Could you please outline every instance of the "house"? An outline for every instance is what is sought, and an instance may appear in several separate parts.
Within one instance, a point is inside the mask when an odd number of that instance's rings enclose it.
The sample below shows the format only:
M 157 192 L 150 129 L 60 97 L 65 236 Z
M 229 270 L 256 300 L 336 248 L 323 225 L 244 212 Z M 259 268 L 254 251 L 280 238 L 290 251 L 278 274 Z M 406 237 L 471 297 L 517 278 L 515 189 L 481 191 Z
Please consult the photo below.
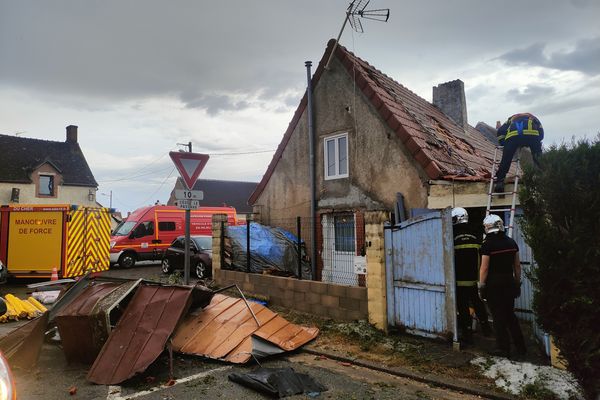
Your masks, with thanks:
M 252 206 L 247 203 L 248 199 L 256 188 L 257 182 L 235 181 L 205 179 L 198 179 L 194 185 L 193 190 L 199 190 L 203 191 L 204 197 L 200 202 L 200 206 L 209 207 L 218 207 L 227 206 L 236 208 L 238 221 L 245 221 L 248 214 L 253 212 Z M 179 177 L 170 195 L 167 205 L 175 205 L 175 190 L 184 189 L 183 181 Z
M 78 143 L 78 135 L 77 126 L 69 125 L 66 129 L 66 140 L 62 142 L 20 137 L 7 135 L 0 135 L 0 147 L 2 151 L 0 158 L 0 204 L 18 203 L 25 204 L 73 204 L 85 206 L 96 206 L 96 193 L 98 185 Z
M 495 143 L 468 123 L 464 84 L 459 79 L 433 87 L 433 103 L 428 102 L 338 44 L 329 69 L 324 68 L 336 41 L 331 40 L 312 78 L 315 134 L 315 170 L 317 218 L 316 224 L 318 265 L 321 280 L 350 285 L 364 285 L 364 277 L 354 271 L 353 258 L 365 253 L 365 213 L 381 212 L 382 218 L 389 218 L 401 193 L 405 209 L 413 214 L 422 209 L 437 209 L 457 205 L 475 210 L 483 216 L 495 147 Z M 309 218 L 311 201 L 307 109 L 307 97 L 305 93 L 267 170 L 249 200 L 258 219 L 265 224 L 291 216 Z

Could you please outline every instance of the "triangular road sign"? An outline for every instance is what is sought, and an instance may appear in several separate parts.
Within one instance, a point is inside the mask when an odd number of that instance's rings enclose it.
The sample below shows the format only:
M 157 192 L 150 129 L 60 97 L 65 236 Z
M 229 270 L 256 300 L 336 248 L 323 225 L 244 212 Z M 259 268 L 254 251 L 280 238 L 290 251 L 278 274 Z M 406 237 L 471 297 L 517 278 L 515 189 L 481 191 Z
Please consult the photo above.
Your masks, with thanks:
M 169 152 L 169 155 L 173 161 L 180 175 L 188 189 L 192 190 L 195 183 L 198 177 L 205 166 L 209 158 L 209 154 L 204 154 L 188 152 Z

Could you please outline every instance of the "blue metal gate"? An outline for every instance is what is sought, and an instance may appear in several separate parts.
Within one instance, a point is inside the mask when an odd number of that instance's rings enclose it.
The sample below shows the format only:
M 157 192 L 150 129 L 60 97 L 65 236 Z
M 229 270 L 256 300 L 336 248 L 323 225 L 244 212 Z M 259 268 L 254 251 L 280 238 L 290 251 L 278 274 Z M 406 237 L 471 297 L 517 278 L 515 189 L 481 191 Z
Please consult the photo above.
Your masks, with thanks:
M 386 226 L 385 235 L 387 290 L 387 304 L 388 324 L 414 334 L 430 337 L 439 337 L 457 339 L 457 328 L 455 301 L 455 288 L 453 242 L 451 215 L 451 207 L 441 211 L 435 211 L 415 217 L 396 225 Z

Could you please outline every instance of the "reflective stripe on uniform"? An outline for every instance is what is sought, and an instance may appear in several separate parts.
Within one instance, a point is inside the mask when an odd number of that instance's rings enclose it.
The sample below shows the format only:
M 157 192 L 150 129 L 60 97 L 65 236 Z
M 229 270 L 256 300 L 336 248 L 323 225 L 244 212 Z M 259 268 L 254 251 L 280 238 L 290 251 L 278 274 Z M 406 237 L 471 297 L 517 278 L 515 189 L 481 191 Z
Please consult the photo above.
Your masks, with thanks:
M 460 245 L 455 245 L 454 248 L 455 250 L 468 249 L 480 249 L 481 245 L 477 244 L 464 244 Z
M 476 280 L 473 280 L 469 281 L 456 281 L 456 285 L 461 287 L 465 287 L 476 286 L 478 281 Z

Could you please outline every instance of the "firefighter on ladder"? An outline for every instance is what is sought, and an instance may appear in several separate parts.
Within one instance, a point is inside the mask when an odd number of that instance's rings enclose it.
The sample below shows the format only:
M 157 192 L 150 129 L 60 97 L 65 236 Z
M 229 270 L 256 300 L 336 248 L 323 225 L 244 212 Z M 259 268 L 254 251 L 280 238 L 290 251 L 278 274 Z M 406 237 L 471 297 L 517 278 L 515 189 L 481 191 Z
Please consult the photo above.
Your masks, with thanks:
M 535 165 L 539 167 L 539 157 L 542 152 L 542 141 L 544 137 L 544 131 L 541 123 L 538 118 L 529 113 L 522 113 L 513 115 L 503 124 L 497 128 L 497 136 L 500 146 L 503 146 L 503 154 L 497 171 L 494 178 L 495 183 L 494 192 L 499 193 L 504 192 L 504 181 L 515 153 L 521 147 L 529 147 L 531 151 Z
M 458 315 L 459 341 L 464 344 L 468 344 L 472 343 L 472 321 L 470 313 L 470 305 L 474 308 L 478 320 L 479 320 L 482 331 L 485 336 L 489 336 L 491 333 L 486 308 L 482 301 L 478 296 L 477 285 L 479 274 L 479 251 L 481 243 L 477 236 L 468 228 L 468 212 L 463 208 L 457 207 L 452 210 L 452 217 L 454 240 L 455 274 L 456 280 L 456 300 Z

